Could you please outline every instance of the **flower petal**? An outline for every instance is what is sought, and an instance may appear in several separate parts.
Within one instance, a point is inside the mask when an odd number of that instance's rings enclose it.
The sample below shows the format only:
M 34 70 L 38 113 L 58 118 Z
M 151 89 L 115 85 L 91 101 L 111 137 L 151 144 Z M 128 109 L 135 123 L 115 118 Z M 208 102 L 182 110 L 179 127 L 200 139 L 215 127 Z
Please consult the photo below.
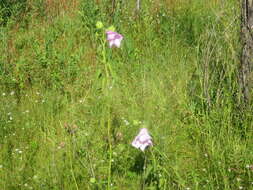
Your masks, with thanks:
M 146 128 L 142 128 L 144 129 L 141 129 L 139 133 L 135 138 L 132 143 L 132 146 L 138 149 L 141 149 L 143 152 L 148 146 L 152 146 L 153 145 L 152 141 L 152 137 L 148 134 L 148 130 Z
M 114 44 L 114 41 L 112 40 L 110 41 L 109 42 L 109 47 L 112 48 Z
M 115 39 L 114 41 L 114 45 L 119 48 L 121 43 L 121 39 Z
M 121 44 L 121 42 L 123 38 L 124 37 L 120 34 L 116 32 L 110 31 L 106 31 L 107 39 L 110 48 L 114 46 L 119 48 Z
M 111 34 L 107 34 L 107 40 L 114 40 L 116 36 L 116 34 L 114 33 L 109 33 Z

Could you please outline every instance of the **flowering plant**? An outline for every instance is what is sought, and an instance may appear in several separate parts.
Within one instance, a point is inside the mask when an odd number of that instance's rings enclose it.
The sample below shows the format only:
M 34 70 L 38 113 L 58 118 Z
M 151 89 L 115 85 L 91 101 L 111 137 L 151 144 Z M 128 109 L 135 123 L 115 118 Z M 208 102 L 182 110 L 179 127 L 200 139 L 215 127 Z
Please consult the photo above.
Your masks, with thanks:
M 121 42 L 123 38 L 124 37 L 120 34 L 116 32 L 112 31 L 108 30 L 110 31 L 106 31 L 107 39 L 107 40 L 109 43 L 109 47 L 111 48 L 115 46 L 115 47 L 119 48 L 121 44 Z
M 138 134 L 132 142 L 132 146 L 138 149 L 140 149 L 144 152 L 145 149 L 150 146 L 153 146 L 152 139 L 152 138 L 149 134 L 147 129 L 146 128 L 142 128 Z
M 99 30 L 97 31 L 96 36 L 100 42 L 100 53 L 101 63 L 103 63 L 104 67 L 105 73 L 104 77 L 102 81 L 102 87 L 104 94 L 104 96 L 110 96 L 111 82 L 116 78 L 114 72 L 113 73 L 113 68 L 110 62 L 110 58 L 107 54 L 109 51 L 106 50 L 106 42 L 108 41 L 110 49 L 111 48 L 115 46 L 115 47 L 119 48 L 121 44 L 123 37 L 122 35 L 113 31 L 115 30 L 114 26 L 108 27 L 110 28 L 105 29 L 103 24 L 100 20 L 96 24 L 96 28 Z M 107 117 L 107 124 L 104 120 L 100 125 L 107 126 L 107 132 L 109 148 L 109 153 L 108 172 L 107 189 L 110 189 L 111 183 L 111 176 L 112 160 L 113 162 L 112 155 L 112 151 L 111 130 L 111 118 L 110 114 L 106 114 L 105 117 Z M 110 109 L 110 104 L 109 100 L 111 99 L 105 99 L 109 102 L 106 102 L 104 107 L 102 113 L 108 113 Z M 105 39 L 105 35 L 106 33 L 106 37 Z

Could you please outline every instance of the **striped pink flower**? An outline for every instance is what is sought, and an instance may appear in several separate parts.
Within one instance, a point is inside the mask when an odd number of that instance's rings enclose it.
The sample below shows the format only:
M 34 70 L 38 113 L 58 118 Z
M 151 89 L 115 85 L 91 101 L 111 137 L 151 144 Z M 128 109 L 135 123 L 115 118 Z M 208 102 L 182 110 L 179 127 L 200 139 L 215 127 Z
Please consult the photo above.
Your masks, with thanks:
M 146 128 L 142 128 L 139 133 L 135 138 L 132 143 L 132 146 L 138 149 L 141 149 L 143 151 L 148 147 L 153 145 L 152 141 L 152 137 L 149 134 L 147 129 Z
M 118 48 L 120 47 L 122 39 L 123 39 L 123 36 L 120 34 L 116 32 L 111 31 L 107 31 L 106 33 L 107 37 L 107 41 L 109 42 L 109 47 L 112 48 L 114 46 Z

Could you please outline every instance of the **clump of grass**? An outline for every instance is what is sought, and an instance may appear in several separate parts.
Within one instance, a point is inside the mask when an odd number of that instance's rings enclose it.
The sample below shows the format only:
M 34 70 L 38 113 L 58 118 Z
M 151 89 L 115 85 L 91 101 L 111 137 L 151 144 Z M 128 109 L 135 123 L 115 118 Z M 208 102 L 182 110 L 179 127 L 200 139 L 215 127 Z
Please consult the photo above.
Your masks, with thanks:
M 0 87 L 0 180 L 0 189 L 136 189 L 141 188 L 150 189 L 252 189 L 252 111 L 242 113 L 238 108 L 238 95 L 237 72 L 239 49 L 238 21 L 239 7 L 236 1 L 223 2 L 213 1 L 207 2 L 197 1 L 190 4 L 185 1 L 155 1 L 155 3 L 143 2 L 139 16 L 135 15 L 134 2 L 116 1 L 114 5 L 109 1 L 25 1 L 24 6 L 29 8 L 18 21 L 14 17 L 17 13 L 13 10 L 12 16 L 4 17 L 6 23 L 0 29 Z M 101 39 L 104 35 L 99 35 L 94 23 L 100 20 L 107 26 L 113 25 L 124 37 L 121 49 L 105 49 L 114 77 L 108 79 L 108 85 L 104 85 L 104 66 L 101 60 Z M 147 152 L 145 174 L 143 176 L 143 153 L 130 146 L 137 131 L 143 127 L 148 128 L 154 140 L 154 146 Z

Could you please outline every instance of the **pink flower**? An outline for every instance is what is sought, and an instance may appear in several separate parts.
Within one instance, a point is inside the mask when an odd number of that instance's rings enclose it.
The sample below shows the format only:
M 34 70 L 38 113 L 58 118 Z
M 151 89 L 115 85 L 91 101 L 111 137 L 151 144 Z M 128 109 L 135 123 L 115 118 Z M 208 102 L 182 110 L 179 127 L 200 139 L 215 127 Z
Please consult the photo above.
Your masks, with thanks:
M 107 31 L 106 33 L 107 37 L 107 41 L 109 42 L 109 47 L 112 48 L 114 46 L 118 48 L 120 47 L 122 39 L 123 39 L 123 36 L 120 34 L 116 32 L 111 31 Z
M 141 149 L 143 151 L 148 147 L 153 145 L 152 141 L 152 137 L 149 134 L 147 129 L 146 128 L 142 128 L 139 133 L 135 138 L 132 143 L 132 147 L 133 146 L 138 149 Z

